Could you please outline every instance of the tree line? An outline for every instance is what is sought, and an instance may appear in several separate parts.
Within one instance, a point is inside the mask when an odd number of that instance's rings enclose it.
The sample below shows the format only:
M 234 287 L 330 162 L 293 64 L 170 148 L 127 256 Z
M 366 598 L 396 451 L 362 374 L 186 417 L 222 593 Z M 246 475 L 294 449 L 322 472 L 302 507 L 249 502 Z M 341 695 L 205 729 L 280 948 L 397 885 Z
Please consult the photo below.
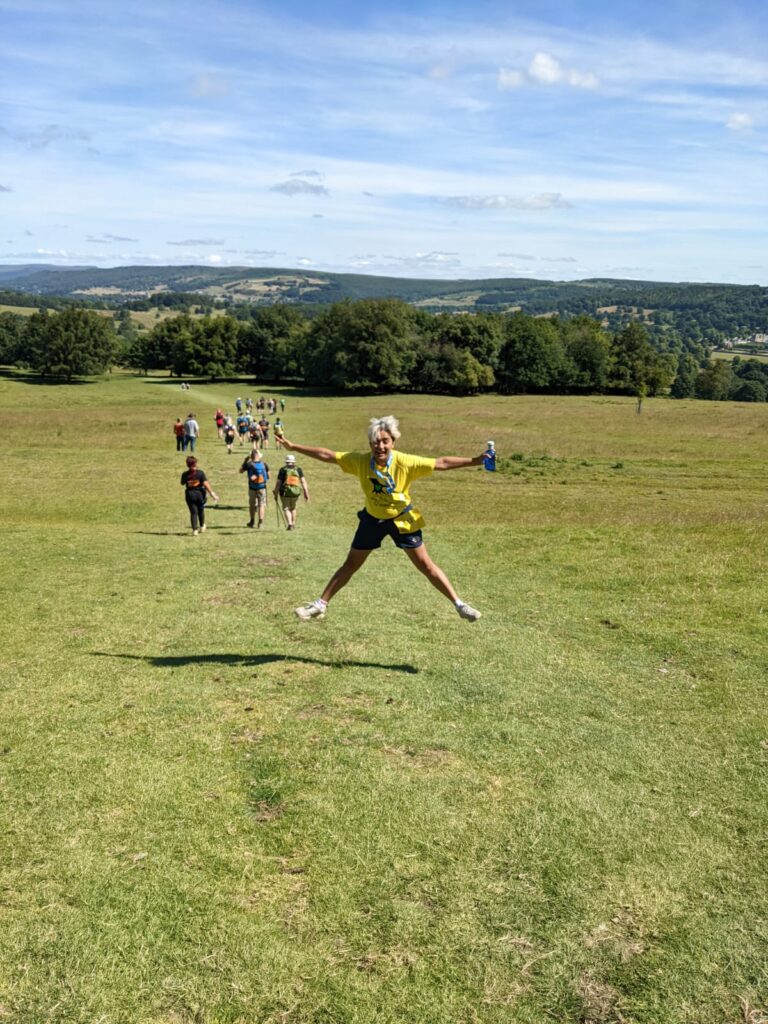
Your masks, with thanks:
M 755 360 L 701 361 L 689 352 L 662 351 L 653 344 L 645 325 L 633 321 L 616 331 L 606 330 L 600 322 L 585 315 L 567 318 L 495 313 L 461 314 L 428 313 L 397 299 L 367 299 L 358 301 L 347 300 L 306 313 L 301 307 L 282 305 L 238 308 L 235 314 L 193 316 L 186 312 L 158 321 L 150 331 L 138 332 L 124 309 L 114 319 L 74 305 L 58 312 L 41 310 L 29 317 L 0 312 L 0 363 L 17 365 L 51 377 L 65 378 L 100 373 L 116 364 L 139 372 L 164 371 L 177 376 L 218 379 L 246 373 L 258 380 L 295 380 L 343 393 L 396 391 L 466 395 L 490 390 L 506 393 L 617 393 L 652 396 L 669 392 L 673 396 L 765 402 L 768 389 L 768 365 Z

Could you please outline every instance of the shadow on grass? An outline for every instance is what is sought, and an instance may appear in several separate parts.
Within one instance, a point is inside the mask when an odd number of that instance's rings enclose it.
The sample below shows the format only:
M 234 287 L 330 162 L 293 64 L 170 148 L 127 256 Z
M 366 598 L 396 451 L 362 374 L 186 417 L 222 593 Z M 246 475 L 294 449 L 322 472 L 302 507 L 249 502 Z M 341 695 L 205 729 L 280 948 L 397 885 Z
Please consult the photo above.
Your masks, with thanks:
M 222 653 L 179 656 L 150 656 L 94 651 L 93 656 L 143 661 L 155 667 L 168 668 L 213 664 L 222 665 L 238 665 L 252 667 L 275 663 L 290 662 L 336 668 L 365 668 L 380 669 L 418 675 L 419 669 L 409 664 L 392 664 L 364 661 L 337 659 L 322 659 L 310 657 L 279 654 L 243 655 Z
M 274 381 L 266 383 L 242 377 L 227 377 L 214 380 L 191 377 L 157 377 L 134 374 L 145 383 L 165 387 L 171 386 L 180 390 L 181 381 L 202 387 L 211 386 L 230 386 L 244 390 L 249 389 L 256 393 L 287 398 L 285 399 L 333 396 L 345 397 L 338 390 L 321 387 L 309 387 L 299 384 Z M 191 390 L 182 393 L 192 396 Z
M 18 369 L 3 367 L 0 371 L 0 376 L 15 381 L 26 384 L 50 386 L 83 386 L 90 385 L 99 382 L 95 379 L 84 379 L 80 377 L 74 377 L 69 380 L 62 377 L 52 377 Z
M 231 525 L 220 525 L 206 524 L 206 528 L 205 532 L 210 533 L 216 532 L 223 536 L 238 535 L 247 528 L 244 524 L 241 531 L 240 527 L 235 528 Z M 191 535 L 191 526 L 183 530 L 150 531 L 144 530 L 134 531 L 138 535 L 167 537 Z

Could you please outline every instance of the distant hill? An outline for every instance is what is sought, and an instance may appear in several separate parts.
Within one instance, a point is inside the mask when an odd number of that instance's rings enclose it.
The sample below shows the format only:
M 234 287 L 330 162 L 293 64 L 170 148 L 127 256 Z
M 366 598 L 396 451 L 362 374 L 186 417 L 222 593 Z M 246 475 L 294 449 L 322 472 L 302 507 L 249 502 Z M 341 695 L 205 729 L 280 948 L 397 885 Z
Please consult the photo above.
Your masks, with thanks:
M 644 322 L 657 340 L 676 334 L 690 342 L 715 345 L 731 337 L 748 337 L 768 332 L 768 289 L 758 286 L 675 283 L 600 278 L 562 282 L 517 278 L 466 280 L 441 280 L 330 273 L 289 268 L 268 268 L 184 266 L 131 266 L 106 269 L 87 267 L 0 266 L 0 289 L 35 296 L 107 303 L 111 306 L 144 300 L 162 293 L 189 294 L 226 306 L 284 303 L 322 305 L 346 299 L 397 298 L 431 311 L 464 312 L 521 310 L 532 315 L 587 315 L 601 320 L 612 330 L 634 319 Z
M 57 272 L 63 269 L 55 265 L 35 264 L 23 264 L 21 265 L 0 265 L 0 284 L 5 285 L 5 283 L 14 279 L 25 278 L 37 272 L 53 271 Z M 80 270 L 95 269 L 96 268 L 79 267 L 69 269 Z

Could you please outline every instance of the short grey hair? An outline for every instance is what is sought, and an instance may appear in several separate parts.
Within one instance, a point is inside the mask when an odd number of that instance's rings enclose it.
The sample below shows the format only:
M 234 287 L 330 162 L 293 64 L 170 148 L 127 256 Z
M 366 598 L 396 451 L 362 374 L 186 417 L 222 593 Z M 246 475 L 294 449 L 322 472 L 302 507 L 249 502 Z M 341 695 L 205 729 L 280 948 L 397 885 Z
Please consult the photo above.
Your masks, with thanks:
M 382 431 L 388 432 L 395 442 L 400 436 L 398 420 L 393 416 L 371 418 L 368 430 L 368 438 L 370 443 L 374 442 L 377 434 Z

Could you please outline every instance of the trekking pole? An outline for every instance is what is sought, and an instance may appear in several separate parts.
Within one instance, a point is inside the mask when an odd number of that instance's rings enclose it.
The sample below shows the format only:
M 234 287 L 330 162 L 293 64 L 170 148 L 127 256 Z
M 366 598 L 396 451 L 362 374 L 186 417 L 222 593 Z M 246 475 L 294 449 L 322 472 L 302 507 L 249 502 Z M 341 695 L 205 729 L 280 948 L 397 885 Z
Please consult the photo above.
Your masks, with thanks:
M 277 494 L 274 494 L 276 510 L 277 524 L 278 528 L 280 528 L 281 522 L 280 523 L 281 518 L 280 511 L 279 500 Z

